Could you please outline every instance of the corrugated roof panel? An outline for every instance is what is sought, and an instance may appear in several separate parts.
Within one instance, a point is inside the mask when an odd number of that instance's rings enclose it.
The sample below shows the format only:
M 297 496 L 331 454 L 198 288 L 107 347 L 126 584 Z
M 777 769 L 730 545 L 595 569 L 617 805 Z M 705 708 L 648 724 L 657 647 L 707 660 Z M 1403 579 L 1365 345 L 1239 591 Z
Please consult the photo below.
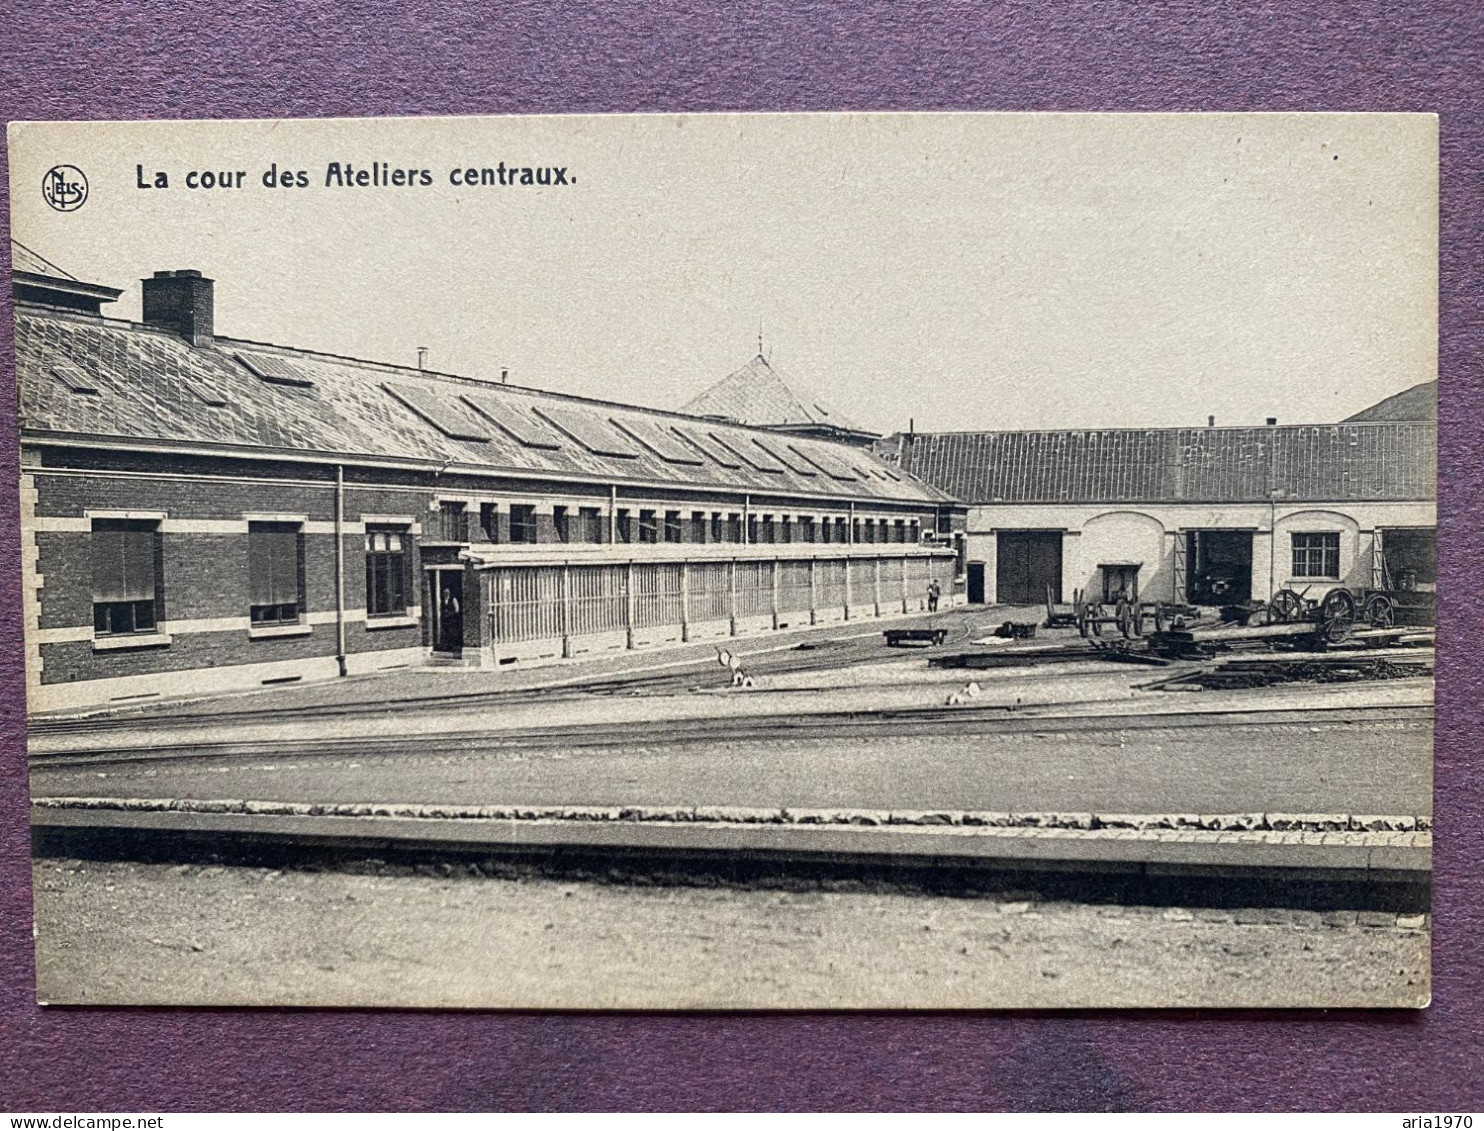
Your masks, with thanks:
M 280 356 L 247 351 L 237 351 L 235 355 L 247 368 L 262 380 L 272 383 L 303 387 L 313 387 L 314 380 L 303 370 Z
M 1237 502 L 1266 500 L 1270 489 L 1280 490 L 1289 501 L 1435 498 L 1435 426 L 1422 424 L 1257 427 L 1236 429 L 1166 429 L 983 433 L 904 436 L 900 444 L 902 469 L 968 502 L 1163 501 Z
M 636 459 L 640 454 L 631 441 L 605 421 L 581 410 L 545 404 L 534 407 L 537 414 L 549 421 L 571 436 L 592 453 L 613 458 Z
M 461 394 L 462 400 L 521 444 L 529 448 L 557 451 L 562 448 L 562 439 L 531 412 L 529 405 L 515 399 L 477 391 L 466 391 Z
M 704 463 L 700 455 L 682 443 L 672 431 L 653 421 L 631 417 L 627 418 L 610 418 L 610 422 L 629 435 L 654 454 L 669 463 L 700 466 Z
M 489 427 L 456 397 L 453 389 L 415 387 L 398 383 L 384 382 L 381 387 L 392 396 L 451 439 L 487 442 L 492 438 Z

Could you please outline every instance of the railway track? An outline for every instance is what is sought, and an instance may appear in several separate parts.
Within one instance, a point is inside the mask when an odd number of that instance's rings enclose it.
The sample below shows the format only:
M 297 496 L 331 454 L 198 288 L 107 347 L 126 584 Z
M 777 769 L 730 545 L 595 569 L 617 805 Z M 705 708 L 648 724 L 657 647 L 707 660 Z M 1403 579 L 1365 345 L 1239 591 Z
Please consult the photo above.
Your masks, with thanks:
M 1028 715 L 999 706 L 946 709 L 938 707 L 803 715 L 674 720 L 642 739 L 645 747 L 837 738 L 868 735 L 874 737 L 997 735 L 1251 728 L 1264 729 L 1285 725 L 1344 724 L 1366 725 L 1381 722 L 1432 722 L 1432 706 L 1358 707 L 1349 705 L 1268 710 L 1215 710 L 1127 716 Z M 32 754 L 32 771 L 81 766 L 95 767 L 250 757 L 332 757 L 389 758 L 414 750 L 427 751 L 428 736 L 395 735 L 181 743 L 172 747 L 152 743 L 93 752 L 77 751 Z M 483 732 L 458 732 L 439 736 L 435 747 L 440 755 L 620 748 L 635 746 L 635 735 L 589 726 L 555 726 Z M 33 777 L 33 793 L 44 778 Z
M 652 670 L 614 676 L 576 676 L 541 686 L 440 694 L 420 694 L 356 703 L 303 705 L 290 708 L 295 718 L 359 717 L 395 710 L 444 708 L 485 703 L 557 702 L 591 696 L 639 696 L 724 688 L 730 683 L 730 674 L 709 657 Z M 135 708 L 122 707 L 102 715 L 30 719 L 27 727 L 33 736 L 74 735 L 123 729 L 169 729 L 194 719 L 248 723 L 283 719 L 283 690 L 250 693 L 265 697 L 264 706 L 222 710 L 221 700 L 175 704 L 153 703 Z M 863 663 L 922 662 L 923 655 L 887 648 L 879 634 L 805 642 L 792 646 L 741 655 L 748 669 L 762 675 L 780 675 L 832 670 Z M 949 644 L 964 642 L 982 628 L 964 615 L 950 625 Z M 719 639 L 718 648 L 730 643 Z

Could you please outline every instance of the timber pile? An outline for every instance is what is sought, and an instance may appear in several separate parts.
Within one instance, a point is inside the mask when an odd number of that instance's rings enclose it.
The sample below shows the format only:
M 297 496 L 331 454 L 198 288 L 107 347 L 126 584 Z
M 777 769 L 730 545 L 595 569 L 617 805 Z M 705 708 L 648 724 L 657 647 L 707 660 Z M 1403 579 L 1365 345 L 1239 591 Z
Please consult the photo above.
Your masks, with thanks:
M 1394 649 L 1383 652 L 1337 654 L 1321 653 L 1274 655 L 1227 660 L 1208 670 L 1183 675 L 1152 686 L 1160 688 L 1223 690 L 1258 688 L 1291 683 L 1345 683 L 1420 677 L 1433 674 L 1435 653 L 1430 649 Z

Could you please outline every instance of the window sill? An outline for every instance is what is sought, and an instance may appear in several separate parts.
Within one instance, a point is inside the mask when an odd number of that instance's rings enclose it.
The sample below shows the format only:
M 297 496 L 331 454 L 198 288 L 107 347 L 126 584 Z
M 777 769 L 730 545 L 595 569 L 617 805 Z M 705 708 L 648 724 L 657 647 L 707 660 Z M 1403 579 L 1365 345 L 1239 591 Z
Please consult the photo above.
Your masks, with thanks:
M 249 626 L 249 639 L 307 636 L 313 632 L 313 626 L 306 624 L 285 624 L 283 625 L 269 625 Z
M 117 650 L 169 646 L 172 641 L 171 634 L 155 632 L 124 635 L 97 637 L 93 639 L 93 651 Z
M 1283 582 L 1282 588 L 1292 588 L 1300 586 L 1326 585 L 1337 586 L 1341 584 L 1341 578 L 1330 576 L 1319 577 L 1315 576 L 1290 578 Z
M 416 627 L 420 624 L 420 620 L 417 616 L 405 615 L 383 616 L 368 617 L 365 623 L 366 630 L 370 631 Z

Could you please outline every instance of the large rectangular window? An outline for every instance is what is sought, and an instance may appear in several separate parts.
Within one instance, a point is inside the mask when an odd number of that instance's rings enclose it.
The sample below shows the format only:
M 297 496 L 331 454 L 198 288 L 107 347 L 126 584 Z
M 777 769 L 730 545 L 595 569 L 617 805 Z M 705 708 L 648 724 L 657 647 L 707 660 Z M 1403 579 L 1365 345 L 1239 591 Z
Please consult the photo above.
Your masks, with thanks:
M 602 530 L 602 517 L 599 507 L 583 507 L 578 510 L 581 531 L 580 540 L 589 543 L 599 543 L 603 541 Z
M 692 511 L 690 521 L 690 541 L 697 543 L 705 543 L 707 539 L 707 520 L 705 512 Z
M 499 542 L 498 521 L 498 508 L 496 504 L 490 503 L 483 503 L 480 507 L 480 531 L 485 542 L 494 543 Z
M 681 543 L 682 537 L 681 512 L 666 510 L 664 517 L 664 528 L 663 533 L 664 541 L 668 543 Z
M 510 507 L 510 542 L 515 543 L 535 543 L 537 539 L 536 509 L 534 505 L 515 504 Z
M 572 541 L 571 532 L 569 508 L 565 506 L 553 506 L 553 526 L 557 542 L 566 543 Z
M 465 502 L 455 501 L 444 501 L 439 504 L 436 537 L 440 541 L 462 543 L 468 541 L 467 508 Z
M 94 519 L 91 532 L 93 576 L 94 633 L 101 637 L 156 631 L 161 609 L 162 587 L 160 575 L 161 559 L 158 521 L 148 520 Z
M 648 509 L 641 509 L 639 513 L 639 542 L 649 544 L 657 543 L 659 539 L 658 521 L 656 511 Z
M 304 605 L 304 558 L 302 529 L 297 522 L 249 522 L 248 557 L 250 624 L 255 625 L 288 625 L 301 623 Z
M 1293 533 L 1292 538 L 1293 564 L 1293 577 L 1299 578 L 1339 579 L 1339 534 L 1335 532 L 1319 533 Z
M 633 534 L 632 511 L 627 508 L 618 508 L 616 518 L 616 525 L 619 542 L 627 544 L 633 542 Z
M 366 585 L 367 613 L 368 617 L 405 615 L 407 611 L 407 595 L 410 585 L 409 535 L 405 527 L 367 526 L 365 535 L 366 557 Z

